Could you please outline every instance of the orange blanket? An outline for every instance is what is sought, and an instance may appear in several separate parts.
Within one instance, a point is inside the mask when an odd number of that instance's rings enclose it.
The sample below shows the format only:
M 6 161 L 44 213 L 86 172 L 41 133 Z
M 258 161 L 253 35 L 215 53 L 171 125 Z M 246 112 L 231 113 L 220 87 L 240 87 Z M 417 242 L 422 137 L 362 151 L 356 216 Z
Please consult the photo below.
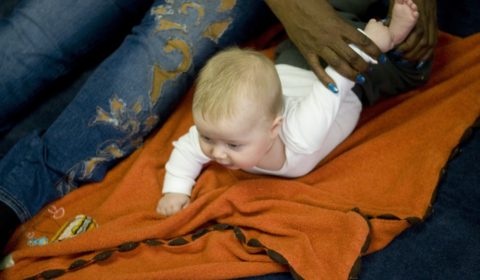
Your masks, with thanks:
M 426 86 L 408 94 L 384 102 L 364 111 L 361 123 L 354 133 L 310 174 L 297 180 L 252 175 L 239 171 L 232 171 L 213 164 L 202 173 L 195 188 L 190 206 L 172 217 L 164 218 L 155 213 L 155 207 L 160 195 L 166 161 L 172 149 L 171 142 L 185 132 L 192 122 L 190 110 L 191 94 L 187 96 L 180 107 L 163 127 L 148 140 L 144 146 L 114 168 L 102 182 L 85 186 L 49 205 L 30 221 L 19 228 L 9 244 L 15 265 L 0 274 L 1 279 L 17 279 L 38 275 L 44 277 L 63 275 L 65 279 L 205 279 L 221 279 L 250 276 L 290 270 L 297 277 L 307 279 L 346 279 L 354 271 L 361 255 L 381 249 L 412 223 L 421 221 L 428 213 L 442 169 L 466 129 L 475 121 L 480 112 L 480 34 L 463 39 L 441 34 L 432 77 Z M 64 238 L 56 234 L 63 225 L 81 213 L 93 219 L 87 232 L 58 242 L 52 240 Z M 49 245 L 38 245 L 48 240 Z

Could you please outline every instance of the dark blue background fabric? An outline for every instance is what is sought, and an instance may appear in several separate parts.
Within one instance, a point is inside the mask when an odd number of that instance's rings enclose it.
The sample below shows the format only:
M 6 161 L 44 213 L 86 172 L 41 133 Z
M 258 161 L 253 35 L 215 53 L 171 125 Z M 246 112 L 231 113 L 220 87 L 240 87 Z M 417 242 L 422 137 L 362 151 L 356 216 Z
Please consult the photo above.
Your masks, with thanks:
M 459 36 L 464 37 L 480 31 L 480 15 L 479 11 L 480 7 L 480 1 L 476 0 L 437 0 L 437 12 L 439 28 L 443 31 Z
M 437 198 L 433 206 L 433 213 L 426 221 L 405 231 L 383 250 L 363 258 L 360 279 L 472 279 L 480 279 L 480 159 L 480 122 L 477 121 L 477 125 L 469 139 L 460 145 L 459 154 L 447 163 L 446 172 L 440 181 L 437 191 Z
M 480 279 L 480 134 L 479 123 L 469 138 L 461 144 L 459 154 L 447 164 L 445 173 L 438 186 L 437 200 L 433 203 L 433 214 L 422 223 L 405 231 L 383 250 L 362 258 L 362 267 L 359 280 L 398 279 Z M 80 87 L 93 66 L 88 64 L 83 73 L 75 73 L 52 88 L 47 101 L 36 108 L 32 108 L 32 113 L 28 116 L 14 129 L 6 135 L 0 135 L 0 158 L 16 140 L 29 132 L 32 128 L 41 129 L 48 126 L 75 95 L 76 89 Z M 480 31 L 480 0 L 437 0 L 439 29 L 460 36 L 467 36 Z M 279 280 L 294 279 L 287 272 L 247 278 L 258 280 Z M 8 13 L 18 0 L 1 0 L 0 5 L 0 17 Z

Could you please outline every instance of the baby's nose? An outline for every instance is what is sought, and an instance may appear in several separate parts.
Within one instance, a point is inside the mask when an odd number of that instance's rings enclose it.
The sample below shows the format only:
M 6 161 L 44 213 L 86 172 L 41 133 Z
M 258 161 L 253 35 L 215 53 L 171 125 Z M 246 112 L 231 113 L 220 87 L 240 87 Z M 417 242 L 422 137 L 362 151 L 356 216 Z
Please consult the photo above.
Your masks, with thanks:
M 220 145 L 216 145 L 212 150 L 212 156 L 216 159 L 225 159 L 226 157 L 225 149 Z

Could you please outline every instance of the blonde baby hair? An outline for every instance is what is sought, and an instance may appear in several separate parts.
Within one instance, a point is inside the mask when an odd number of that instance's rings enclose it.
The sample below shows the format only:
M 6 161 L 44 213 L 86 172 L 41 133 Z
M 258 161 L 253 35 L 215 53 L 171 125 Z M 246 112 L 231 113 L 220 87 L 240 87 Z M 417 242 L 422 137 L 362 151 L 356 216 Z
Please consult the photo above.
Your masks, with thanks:
M 243 111 L 238 105 L 241 98 L 246 98 L 265 107 L 265 114 L 271 114 L 272 119 L 282 113 L 283 109 L 283 101 L 280 82 L 278 74 L 272 61 L 260 52 L 248 49 L 241 49 L 233 47 L 220 52 L 210 59 L 200 72 L 196 85 L 196 90 L 194 94 L 192 110 L 196 114 L 200 114 L 203 119 L 214 122 L 230 119 Z

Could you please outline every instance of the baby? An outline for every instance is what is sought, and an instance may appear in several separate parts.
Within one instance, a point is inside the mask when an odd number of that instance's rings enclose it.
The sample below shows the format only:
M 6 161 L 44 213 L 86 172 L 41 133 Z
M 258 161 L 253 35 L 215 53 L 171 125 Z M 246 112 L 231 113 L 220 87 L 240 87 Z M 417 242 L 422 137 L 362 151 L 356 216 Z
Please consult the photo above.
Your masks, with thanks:
M 233 48 L 216 54 L 200 72 L 193 100 L 193 117 L 195 125 L 174 144 L 174 149 L 166 165 L 166 172 L 163 188 L 163 196 L 158 203 L 157 212 L 165 216 L 170 216 L 189 205 L 191 191 L 205 163 L 212 161 L 231 169 L 241 169 L 248 172 L 294 178 L 307 174 L 329 153 L 353 131 L 358 120 L 362 107 L 360 100 L 352 91 L 354 82 L 343 77 L 330 67 L 325 70 L 335 80 L 338 90 L 336 94 L 327 89 L 316 77 L 313 72 L 288 65 L 274 65 L 272 61 L 256 51 Z M 418 17 L 417 6 L 410 0 L 395 0 L 390 27 L 385 26 L 380 22 L 370 19 L 363 32 L 385 53 L 403 41 L 416 23 Z M 377 62 L 354 46 L 350 46 L 369 63 Z

